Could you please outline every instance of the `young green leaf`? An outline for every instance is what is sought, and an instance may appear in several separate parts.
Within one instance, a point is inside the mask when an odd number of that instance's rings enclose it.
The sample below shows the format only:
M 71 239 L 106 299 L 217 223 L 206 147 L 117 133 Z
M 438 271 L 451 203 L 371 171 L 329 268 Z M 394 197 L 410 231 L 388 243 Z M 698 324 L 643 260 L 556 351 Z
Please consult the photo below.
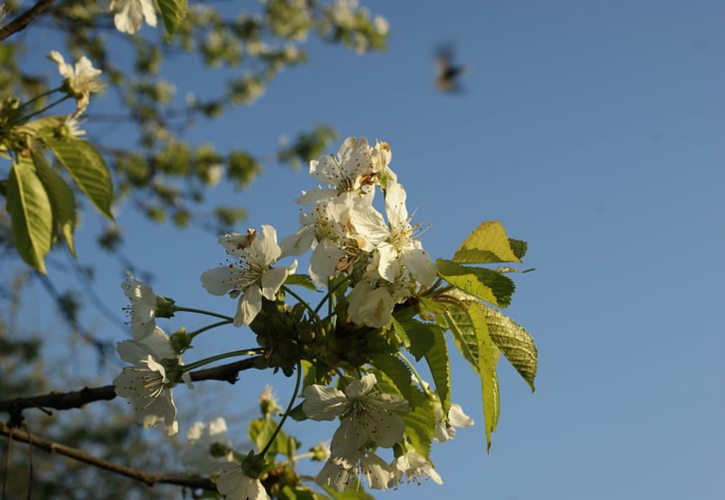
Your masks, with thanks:
M 436 262 L 439 273 L 447 282 L 465 292 L 499 307 L 507 307 L 510 303 L 515 287 L 513 281 L 502 274 L 490 269 L 462 266 L 454 262 L 439 258 Z
M 157 4 L 162 17 L 166 33 L 167 41 L 178 28 L 186 16 L 188 11 L 188 5 L 187 0 L 157 0 Z
M 418 362 L 432 346 L 434 342 L 434 334 L 440 333 L 440 329 L 436 324 L 424 322 L 411 318 L 410 319 L 394 320 L 393 326 L 408 350 L 411 352 Z
M 497 221 L 487 221 L 482 223 L 469 235 L 456 252 L 452 260 L 459 263 L 470 263 L 481 264 L 505 262 L 520 262 L 520 258 L 512 247 L 511 243 L 502 225 Z
M 405 434 L 406 438 L 416 451 L 425 457 L 429 459 L 432 440 L 434 435 L 435 425 L 435 415 L 432 404 L 431 398 L 423 393 L 420 389 L 414 386 L 411 396 L 410 403 L 414 410 L 401 415 L 405 423 Z
M 77 255 L 76 254 L 74 243 L 74 232 L 76 224 L 76 208 L 74 194 L 70 187 L 48 164 L 42 152 L 34 149 L 31 154 L 35 169 L 38 177 L 41 181 L 49 198 L 51 204 L 53 216 L 53 224 L 55 228 L 62 236 L 73 256 Z
M 396 357 L 388 354 L 378 354 L 372 357 L 371 364 L 384 373 L 392 382 L 403 397 L 412 404 L 411 400 L 412 396 L 411 393 L 413 389 L 412 380 L 412 375 L 410 370 L 403 361 Z
M 51 202 L 41 181 L 36 174 L 31 158 L 20 156 L 11 168 L 6 189 L 6 209 L 11 217 L 13 238 L 18 252 L 21 258 L 44 274 L 46 273 L 44 258 L 51 249 L 53 236 L 53 218 Z
M 495 431 L 498 421 L 500 409 L 499 390 L 496 368 L 499 353 L 488 332 L 486 319 L 477 301 L 463 301 L 456 305 L 451 305 L 446 317 L 459 349 L 478 374 L 481 381 L 485 431 L 487 444 L 487 448 L 490 449 L 491 441 L 491 433 Z
M 300 286 L 307 289 L 314 291 L 319 291 L 309 276 L 305 274 L 293 274 L 288 276 L 284 283 L 287 285 L 293 285 Z
M 528 249 L 528 245 L 526 241 L 515 239 L 509 239 L 510 246 L 516 256 L 519 260 L 523 259 Z
M 72 138 L 59 139 L 51 138 L 44 138 L 43 142 L 47 145 L 60 162 L 69 172 L 71 176 L 81 190 L 98 210 L 109 219 L 113 219 L 111 212 L 111 204 L 113 200 L 113 188 L 110 173 L 101 155 L 88 142 Z
M 434 342 L 430 349 L 425 353 L 425 358 L 431 373 L 435 387 L 441 402 L 444 415 L 447 415 L 450 407 L 450 364 L 448 352 L 443 332 L 439 330 L 433 336 Z
M 534 382 L 537 370 L 537 349 L 532 338 L 525 329 L 508 317 L 492 308 L 482 305 L 481 309 L 485 316 L 491 338 L 504 355 L 529 385 L 532 391 L 535 391 Z
M 373 496 L 367 493 L 355 479 L 352 484 L 345 491 L 338 491 L 326 486 L 321 487 L 335 500 L 376 500 Z

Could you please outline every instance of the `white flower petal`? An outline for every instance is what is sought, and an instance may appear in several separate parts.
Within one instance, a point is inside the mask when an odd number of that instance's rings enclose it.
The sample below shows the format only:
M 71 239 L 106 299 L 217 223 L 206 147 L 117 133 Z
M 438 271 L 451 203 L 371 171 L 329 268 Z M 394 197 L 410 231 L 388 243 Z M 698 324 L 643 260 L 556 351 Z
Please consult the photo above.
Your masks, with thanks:
M 381 277 L 392 283 L 394 282 L 400 271 L 400 266 L 398 258 L 399 257 L 398 253 L 392 245 L 388 243 L 381 243 L 378 247 L 380 257 L 378 267 L 378 271 Z
M 262 225 L 262 236 L 254 241 L 251 246 L 252 249 L 263 264 L 268 266 L 274 263 L 281 256 L 281 250 L 277 243 L 276 235 L 276 231 L 274 227 L 269 225 Z
M 378 456 L 374 454 L 369 454 L 361 459 L 361 469 L 362 473 L 366 478 L 370 487 L 373 489 L 383 490 L 387 489 L 389 483 L 393 476 L 390 466 Z
M 426 251 L 421 248 L 416 248 L 413 246 L 408 246 L 403 248 L 401 257 L 404 265 L 416 278 L 419 282 L 426 286 L 431 286 L 433 283 L 437 274 L 437 268 Z
M 329 277 L 336 274 L 338 264 L 342 258 L 346 255 L 344 250 L 340 248 L 333 242 L 328 239 L 323 239 L 316 247 L 312 255 L 309 270 L 310 276 L 319 287 L 325 287 Z
M 220 296 L 225 294 L 231 290 L 239 288 L 245 276 L 245 271 L 236 267 L 229 265 L 230 266 L 218 267 L 205 271 L 201 276 L 201 284 L 211 294 Z
M 345 387 L 345 393 L 349 399 L 354 399 L 360 398 L 362 397 L 370 392 L 377 382 L 377 378 L 374 374 L 370 373 L 364 376 L 360 379 L 352 382 Z
M 347 398 L 343 392 L 334 388 L 329 388 L 321 385 L 313 384 L 304 389 L 305 400 L 303 404 L 303 412 L 310 418 L 314 420 L 332 420 L 342 415 L 348 406 Z
M 244 289 L 244 294 L 240 298 L 237 311 L 233 323 L 236 326 L 246 326 L 250 324 L 261 310 L 262 308 L 262 297 L 260 287 L 255 284 Z
M 262 296 L 268 300 L 273 301 L 276 299 L 276 295 L 290 273 L 287 268 L 272 268 L 265 272 L 262 277 L 262 286 L 261 290 Z
M 314 231 L 314 227 L 311 225 L 307 225 L 294 234 L 288 236 L 283 239 L 280 244 L 281 252 L 281 257 L 294 256 L 300 256 L 307 252 L 313 245 L 315 236 Z
M 392 228 L 399 228 L 408 223 L 409 216 L 406 206 L 406 200 L 407 196 L 405 191 L 401 185 L 394 181 L 387 183 L 385 194 L 385 209 L 388 220 Z
M 355 229 L 360 235 L 364 237 L 374 245 L 376 245 L 386 240 L 390 235 L 390 231 L 381 214 L 372 206 L 361 205 L 355 206 L 350 215 L 352 224 Z
M 462 408 L 459 404 L 455 403 L 451 405 L 448 413 L 448 417 L 451 424 L 452 425 L 459 428 L 469 427 L 474 425 L 474 421 L 472 418 L 465 414 Z

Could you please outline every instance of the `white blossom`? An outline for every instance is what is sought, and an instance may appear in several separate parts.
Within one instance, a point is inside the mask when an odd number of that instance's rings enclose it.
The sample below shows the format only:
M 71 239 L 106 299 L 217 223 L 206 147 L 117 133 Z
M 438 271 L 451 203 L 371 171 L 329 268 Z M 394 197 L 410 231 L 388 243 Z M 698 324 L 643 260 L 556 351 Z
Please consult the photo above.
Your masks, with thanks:
M 158 302 L 158 297 L 150 286 L 144 283 L 132 274 L 128 273 L 127 279 L 122 282 L 121 287 L 125 295 L 130 301 L 131 327 L 134 340 L 138 341 L 152 334 L 156 327 L 155 319 Z
M 365 138 L 348 137 L 341 145 L 336 155 L 326 155 L 310 162 L 309 173 L 322 184 L 330 186 L 325 188 L 317 188 L 305 193 L 296 201 L 301 204 L 311 204 L 324 200 L 329 200 L 345 192 L 357 192 L 362 194 L 372 191 L 372 187 L 382 179 L 395 179 L 395 175 L 389 167 L 391 153 L 389 145 L 384 142 L 378 142 L 374 147 L 370 146 Z
M 400 483 L 404 477 L 409 482 L 413 482 L 420 483 L 421 479 L 430 479 L 442 486 L 443 481 L 431 463 L 423 456 L 414 451 L 409 451 L 406 453 L 396 458 L 393 464 L 393 475 L 389 486 L 394 486 Z
M 115 12 L 114 19 L 115 26 L 118 31 L 133 34 L 139 30 L 144 22 L 150 26 L 155 27 L 157 23 L 155 8 L 155 4 L 153 0 L 111 0 L 110 7 L 110 11 Z
M 151 334 L 139 341 L 131 340 L 117 343 L 117 348 L 121 359 L 133 365 L 124 369 L 113 381 L 116 394 L 129 400 L 135 409 L 137 422 L 148 428 L 163 424 L 168 435 L 175 435 L 178 431 L 178 423 L 171 388 L 173 384 L 169 379 L 163 360 L 170 360 L 180 365 L 180 360 L 173 350 L 168 337 L 159 327 Z M 190 385 L 188 374 L 184 374 L 184 380 Z
M 367 480 L 369 487 L 373 489 L 384 490 L 388 488 L 390 483 L 394 480 L 395 472 L 392 466 L 387 463 L 375 453 L 368 451 L 353 454 L 349 457 L 341 456 L 332 456 L 318 473 L 317 482 L 324 486 L 328 486 L 337 491 L 343 491 L 351 485 L 351 481 L 359 475 L 363 476 Z
M 187 432 L 187 438 L 189 445 L 182 455 L 182 462 L 190 473 L 206 474 L 218 469 L 221 463 L 233 461 L 233 454 L 230 449 L 232 443 L 226 438 L 227 426 L 223 417 L 219 417 L 207 423 L 196 421 Z M 211 454 L 211 450 L 214 446 L 229 450 L 226 454 L 216 456 Z
M 332 420 L 339 417 L 341 422 L 332 439 L 331 448 L 332 456 L 354 456 L 369 442 L 373 442 L 376 446 L 389 448 L 403 438 L 404 422 L 396 412 L 409 411 L 408 403 L 396 396 L 382 393 L 374 387 L 377 382 L 375 374 L 367 374 L 361 380 L 352 382 L 345 387 L 344 392 L 334 388 L 314 384 L 305 388 L 303 410 L 308 417 L 314 420 Z
M 384 286 L 376 288 L 364 281 L 360 281 L 355 286 L 349 295 L 348 313 L 351 321 L 359 325 L 364 325 L 376 328 L 381 328 L 388 324 L 391 318 L 395 303 L 393 297 L 387 288 Z
M 239 464 L 234 463 L 224 464 L 216 481 L 217 490 L 221 494 L 225 496 L 226 500 L 269 500 L 270 498 L 264 487 L 259 479 L 254 479 L 246 475 Z
M 352 212 L 351 216 L 353 224 L 357 232 L 365 237 L 374 244 L 379 253 L 378 271 L 380 276 L 386 280 L 394 283 L 406 271 L 410 273 L 423 285 L 429 286 L 433 283 L 437 271 L 429 255 L 423 249 L 421 243 L 413 237 L 414 227 L 410 224 L 408 212 L 406 206 L 406 193 L 402 186 L 395 181 L 387 182 L 385 197 L 385 211 L 389 224 L 386 224 L 382 216 L 372 205 L 362 207 Z
M 440 442 L 450 441 L 455 436 L 456 428 L 462 428 L 474 425 L 474 419 L 465 414 L 461 406 L 455 403 L 451 406 L 445 419 L 441 403 L 437 401 L 434 404 L 435 426 L 434 439 Z
M 75 67 L 65 61 L 62 55 L 57 51 L 53 50 L 48 55 L 49 59 L 57 64 L 60 75 L 65 78 L 65 87 L 68 93 L 77 100 L 75 116 L 80 115 L 87 107 L 90 101 L 90 93 L 98 92 L 104 88 L 104 84 L 97 78 L 103 71 L 93 67 L 92 63 L 87 57 L 83 56 L 76 62 Z
M 250 324 L 261 310 L 263 297 L 271 301 L 275 300 L 277 293 L 289 275 L 295 272 L 297 265 L 296 259 L 289 267 L 271 268 L 281 255 L 281 250 L 277 243 L 275 229 L 268 225 L 262 225 L 262 237 L 257 237 L 257 233 L 250 229 L 246 234 L 232 233 L 221 236 L 219 240 L 231 257 L 237 258 L 241 266 L 231 265 L 214 268 L 203 273 L 201 277 L 201 283 L 208 292 L 214 295 L 223 295 L 231 291 L 240 294 L 237 310 L 234 319 L 234 326 L 245 326 Z

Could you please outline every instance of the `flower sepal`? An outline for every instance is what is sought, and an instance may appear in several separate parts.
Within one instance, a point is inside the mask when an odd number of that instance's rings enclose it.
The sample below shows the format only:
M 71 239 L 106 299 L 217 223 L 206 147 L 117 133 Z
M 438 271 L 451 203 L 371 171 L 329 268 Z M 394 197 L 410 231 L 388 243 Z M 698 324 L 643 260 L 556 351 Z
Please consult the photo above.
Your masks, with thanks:
M 250 450 L 249 454 L 242 460 L 241 467 L 244 474 L 253 479 L 258 479 L 266 470 L 269 466 L 264 456 L 257 454 L 252 450 Z
M 187 333 L 185 328 L 182 327 L 170 336 L 170 341 L 172 348 L 174 352 L 180 355 L 190 348 L 192 347 L 193 337 Z
M 157 296 L 155 312 L 156 317 L 163 318 L 173 318 L 176 310 L 175 305 L 175 301 L 168 297 Z

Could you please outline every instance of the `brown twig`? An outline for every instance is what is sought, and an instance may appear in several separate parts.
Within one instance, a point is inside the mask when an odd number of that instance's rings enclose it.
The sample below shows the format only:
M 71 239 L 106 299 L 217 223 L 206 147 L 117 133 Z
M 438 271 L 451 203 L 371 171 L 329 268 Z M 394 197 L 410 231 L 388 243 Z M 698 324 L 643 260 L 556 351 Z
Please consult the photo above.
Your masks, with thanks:
M 216 490 L 213 482 L 205 478 L 168 474 L 158 474 L 117 464 L 94 456 L 80 449 L 68 446 L 35 436 L 27 432 L 12 428 L 0 422 L 0 435 L 8 436 L 12 440 L 24 442 L 48 452 L 66 456 L 78 461 L 142 482 L 150 486 L 157 484 L 169 484 L 183 486 L 197 489 Z
M 11 35 L 22 30 L 38 16 L 50 8 L 54 0 L 41 0 L 31 8 L 24 12 L 12 21 L 0 29 L 0 41 L 4 40 Z
M 11 424 L 19 424 L 22 420 L 22 411 L 29 408 L 38 408 L 45 411 L 49 409 L 64 410 L 80 408 L 89 403 L 105 400 L 113 400 L 116 396 L 113 385 L 91 388 L 86 387 L 81 390 L 61 393 L 53 393 L 37 396 L 14 399 L 0 402 L 0 412 L 11 413 Z M 258 356 L 215 367 L 190 372 L 192 381 L 216 380 L 225 381 L 233 384 L 237 381 L 239 372 L 253 368 L 256 360 L 260 358 Z

